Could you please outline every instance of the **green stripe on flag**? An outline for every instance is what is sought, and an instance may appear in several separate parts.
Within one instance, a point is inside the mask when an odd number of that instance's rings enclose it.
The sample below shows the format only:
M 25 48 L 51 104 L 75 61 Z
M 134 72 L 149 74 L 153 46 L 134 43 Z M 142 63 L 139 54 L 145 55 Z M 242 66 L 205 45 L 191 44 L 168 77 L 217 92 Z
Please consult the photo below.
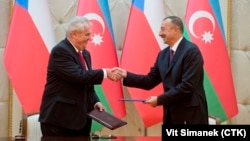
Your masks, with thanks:
M 208 75 L 207 74 L 206 69 L 204 72 L 204 84 L 205 90 L 208 106 L 208 111 L 209 115 L 210 115 L 214 116 L 219 117 L 222 122 L 228 119 L 228 118 L 223 107 L 221 103 L 211 82 Z M 184 27 L 184 37 L 190 41 L 191 40 L 188 33 L 186 29 L 186 24 Z
M 95 85 L 95 90 L 97 94 L 97 95 L 99 98 L 101 102 L 105 107 L 107 112 L 109 113 L 113 113 L 112 108 L 110 106 L 108 101 L 102 88 L 101 85 Z M 103 127 L 104 126 L 99 123 L 93 120 L 92 123 L 91 133 L 96 132 L 94 131 L 101 130 L 103 128 Z
M 208 104 L 208 111 L 210 115 L 220 117 L 220 119 L 222 122 L 228 119 L 228 118 L 222 105 L 220 102 L 220 101 L 212 85 L 206 72 L 205 71 L 204 79 L 204 83 L 206 95 L 207 100 Z

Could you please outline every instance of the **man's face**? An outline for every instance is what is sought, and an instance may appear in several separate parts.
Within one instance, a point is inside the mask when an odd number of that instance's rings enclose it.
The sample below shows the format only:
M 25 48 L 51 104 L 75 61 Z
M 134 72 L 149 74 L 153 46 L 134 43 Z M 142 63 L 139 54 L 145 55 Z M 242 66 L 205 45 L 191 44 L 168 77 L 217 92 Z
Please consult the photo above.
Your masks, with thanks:
M 174 29 L 174 25 L 172 24 L 170 19 L 167 19 L 163 21 L 161 25 L 161 30 L 160 28 L 159 36 L 164 40 L 162 41 L 166 44 L 169 44 L 170 45 L 175 33 Z
M 88 25 L 86 28 L 86 26 L 82 29 L 84 30 L 81 30 L 75 31 L 75 42 L 76 40 L 75 45 L 77 49 L 78 47 L 78 50 L 82 50 L 85 49 L 90 38 L 91 33 L 90 28 Z

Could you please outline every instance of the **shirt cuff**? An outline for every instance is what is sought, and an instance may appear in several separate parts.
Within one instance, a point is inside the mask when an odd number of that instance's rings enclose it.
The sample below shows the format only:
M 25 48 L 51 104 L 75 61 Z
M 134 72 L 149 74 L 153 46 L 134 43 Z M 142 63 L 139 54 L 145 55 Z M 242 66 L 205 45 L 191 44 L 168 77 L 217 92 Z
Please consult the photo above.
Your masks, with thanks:
M 106 69 L 103 69 L 104 77 L 103 76 L 104 79 L 107 78 L 107 73 Z

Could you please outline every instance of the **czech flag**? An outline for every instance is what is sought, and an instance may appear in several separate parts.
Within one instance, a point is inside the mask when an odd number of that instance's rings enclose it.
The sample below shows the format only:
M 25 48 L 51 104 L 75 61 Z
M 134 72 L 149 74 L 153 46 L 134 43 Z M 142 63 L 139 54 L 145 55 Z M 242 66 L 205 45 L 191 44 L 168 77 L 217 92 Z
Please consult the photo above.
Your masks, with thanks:
M 47 0 L 16 0 L 14 6 L 12 18 L 7 41 L 5 50 L 4 55 L 4 62 L 8 76 L 16 94 L 23 108 L 25 114 L 29 114 L 39 112 L 41 100 L 46 80 L 47 63 L 49 57 L 49 53 L 51 49 L 55 44 L 55 38 L 52 26 Z
M 121 59 L 121 68 L 134 73 L 143 74 L 147 74 L 153 65 L 160 50 L 168 45 L 164 45 L 162 40 L 159 36 L 160 27 L 163 20 L 165 16 L 164 5 L 163 0 L 133 0 L 131 8 L 127 27 Z M 162 122 L 163 114 L 162 107 L 158 107 L 154 108 L 148 105 L 142 103 L 134 102 L 138 112 L 144 123 L 145 127 L 149 127 L 155 124 Z M 163 88 L 162 84 L 161 84 L 151 90 L 145 90 L 131 87 L 127 87 L 131 98 L 138 99 L 145 99 L 151 96 L 155 96 L 159 95 L 163 93 Z

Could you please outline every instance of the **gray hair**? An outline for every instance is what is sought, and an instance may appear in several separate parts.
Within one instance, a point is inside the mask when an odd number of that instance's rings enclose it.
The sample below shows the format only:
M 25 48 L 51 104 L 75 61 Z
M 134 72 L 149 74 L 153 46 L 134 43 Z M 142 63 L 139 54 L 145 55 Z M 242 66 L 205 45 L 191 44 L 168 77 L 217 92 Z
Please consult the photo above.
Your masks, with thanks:
M 72 31 L 78 31 L 82 30 L 85 26 L 91 26 L 91 23 L 90 22 L 86 17 L 82 16 L 76 16 L 70 20 L 67 25 L 66 30 L 66 37 L 69 37 Z

